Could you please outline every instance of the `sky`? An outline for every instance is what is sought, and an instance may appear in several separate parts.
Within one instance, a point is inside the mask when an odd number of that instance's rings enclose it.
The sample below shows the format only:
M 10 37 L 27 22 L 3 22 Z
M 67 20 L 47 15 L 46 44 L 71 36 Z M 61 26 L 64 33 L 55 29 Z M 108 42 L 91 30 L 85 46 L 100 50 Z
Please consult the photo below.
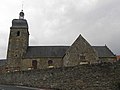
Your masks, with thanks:
M 93 46 L 102 46 L 106 45 L 112 50 L 114 54 L 119 55 L 120 55 L 120 40 L 119 42 L 120 36 L 120 0 L 2 0 L 0 4 L 0 12 L 1 10 L 0 19 L 0 59 L 5 59 L 7 54 L 8 40 L 9 38 L 10 28 L 12 24 L 12 20 L 15 19 L 19 18 L 19 12 L 21 11 L 22 7 L 22 2 L 23 4 L 23 10 L 25 14 L 25 18 L 28 22 L 29 26 L 30 38 L 30 46 L 41 46 L 45 45 L 46 46 L 50 45 L 55 46 L 70 46 L 80 34 Z

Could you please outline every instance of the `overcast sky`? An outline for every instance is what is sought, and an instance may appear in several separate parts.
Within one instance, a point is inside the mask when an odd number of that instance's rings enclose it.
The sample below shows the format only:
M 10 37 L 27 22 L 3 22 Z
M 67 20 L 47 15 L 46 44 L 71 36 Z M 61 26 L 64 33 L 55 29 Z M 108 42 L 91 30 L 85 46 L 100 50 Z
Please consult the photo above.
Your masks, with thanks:
M 23 7 L 25 15 L 25 19 L 27 19 L 29 25 L 30 39 L 30 45 L 34 46 L 49 45 L 54 45 L 52 46 L 59 45 L 71 45 L 74 41 L 79 35 L 80 34 L 82 34 L 85 39 L 93 46 L 103 46 L 106 44 L 114 53 L 115 54 L 120 54 L 120 0 L 25 0 L 23 1 L 24 5 Z M 1 10 L 0 17 L 0 57 L 1 59 L 6 58 L 6 54 L 7 50 L 8 42 L 9 35 L 11 24 L 12 19 L 18 18 L 22 7 L 22 0 L 2 0 L 0 3 L 0 12 Z

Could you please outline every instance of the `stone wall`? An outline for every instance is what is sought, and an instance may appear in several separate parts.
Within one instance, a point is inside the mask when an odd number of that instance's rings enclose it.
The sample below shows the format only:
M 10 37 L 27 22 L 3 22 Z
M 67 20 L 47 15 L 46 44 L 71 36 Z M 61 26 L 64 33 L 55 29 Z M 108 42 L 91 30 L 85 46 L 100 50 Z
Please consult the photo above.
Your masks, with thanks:
M 63 62 L 64 66 L 73 66 L 81 64 L 83 62 L 93 63 L 97 63 L 98 59 L 99 61 L 97 54 L 96 53 L 90 44 L 80 35 L 71 46 L 67 51 L 65 57 L 64 55 Z
M 0 76 L 0 83 L 3 84 L 9 84 L 22 85 L 36 87 L 48 88 L 52 88 L 58 90 L 120 90 L 120 63 L 116 63 L 112 64 L 110 63 L 106 63 L 108 64 L 89 65 L 83 65 L 72 67 L 68 67 L 52 69 L 50 69 L 34 70 L 28 71 L 14 72 L 2 74 Z
M 111 62 L 116 62 L 117 61 L 116 57 L 99 57 L 99 61 L 103 63 L 105 62 L 105 63 L 109 62 L 113 63 Z
M 37 69 L 42 69 L 49 68 L 49 67 L 48 63 L 50 59 L 52 62 L 52 66 L 56 68 L 61 67 L 62 67 L 63 63 L 62 58 L 60 57 L 39 57 L 41 58 L 27 59 L 23 59 L 22 62 L 22 70 L 28 70 L 29 67 L 32 67 L 32 61 L 35 60 L 37 61 Z
M 12 68 L 17 67 L 21 67 L 21 60 L 23 56 L 26 52 L 28 45 L 29 41 L 28 43 L 29 39 L 29 35 L 28 30 L 27 28 L 21 28 L 23 29 L 18 28 L 14 28 L 12 27 L 10 31 L 9 41 L 7 54 L 7 58 L 8 62 L 7 61 L 8 67 L 14 67 Z M 19 36 L 18 34 L 19 31 Z

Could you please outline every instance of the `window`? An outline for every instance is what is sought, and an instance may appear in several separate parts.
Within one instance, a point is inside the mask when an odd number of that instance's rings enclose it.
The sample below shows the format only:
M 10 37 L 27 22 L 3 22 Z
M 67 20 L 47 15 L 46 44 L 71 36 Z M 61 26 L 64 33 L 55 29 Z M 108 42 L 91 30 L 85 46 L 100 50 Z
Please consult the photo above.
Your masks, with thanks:
M 17 31 L 17 36 L 20 36 L 20 31 Z
M 83 54 L 79 54 L 79 59 L 85 60 L 85 55 Z
M 80 56 L 80 59 L 85 59 L 85 56 Z
M 53 65 L 53 61 L 51 60 L 48 61 L 48 66 L 49 68 L 53 68 L 54 66 Z
M 51 60 L 48 61 L 48 66 L 49 66 L 53 65 L 53 61 Z
M 37 69 L 37 60 L 33 60 L 32 63 L 32 65 L 33 69 Z

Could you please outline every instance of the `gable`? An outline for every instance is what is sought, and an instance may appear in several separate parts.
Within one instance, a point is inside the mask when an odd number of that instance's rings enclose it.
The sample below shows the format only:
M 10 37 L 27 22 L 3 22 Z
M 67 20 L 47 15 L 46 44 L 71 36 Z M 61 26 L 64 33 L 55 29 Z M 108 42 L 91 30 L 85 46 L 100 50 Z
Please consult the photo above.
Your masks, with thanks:
M 98 58 L 97 54 L 96 53 L 92 47 L 82 36 L 81 34 L 69 48 L 66 53 L 65 57 L 64 58 L 64 65 L 67 66 L 73 66 L 78 65 L 82 62 L 95 63 L 97 62 Z
M 66 53 L 69 52 L 74 53 L 78 52 L 77 53 L 83 54 L 92 53 L 92 51 L 95 55 L 97 53 L 95 52 L 94 51 L 93 47 L 89 44 L 85 38 L 84 39 L 82 35 L 80 35 L 69 48 Z

